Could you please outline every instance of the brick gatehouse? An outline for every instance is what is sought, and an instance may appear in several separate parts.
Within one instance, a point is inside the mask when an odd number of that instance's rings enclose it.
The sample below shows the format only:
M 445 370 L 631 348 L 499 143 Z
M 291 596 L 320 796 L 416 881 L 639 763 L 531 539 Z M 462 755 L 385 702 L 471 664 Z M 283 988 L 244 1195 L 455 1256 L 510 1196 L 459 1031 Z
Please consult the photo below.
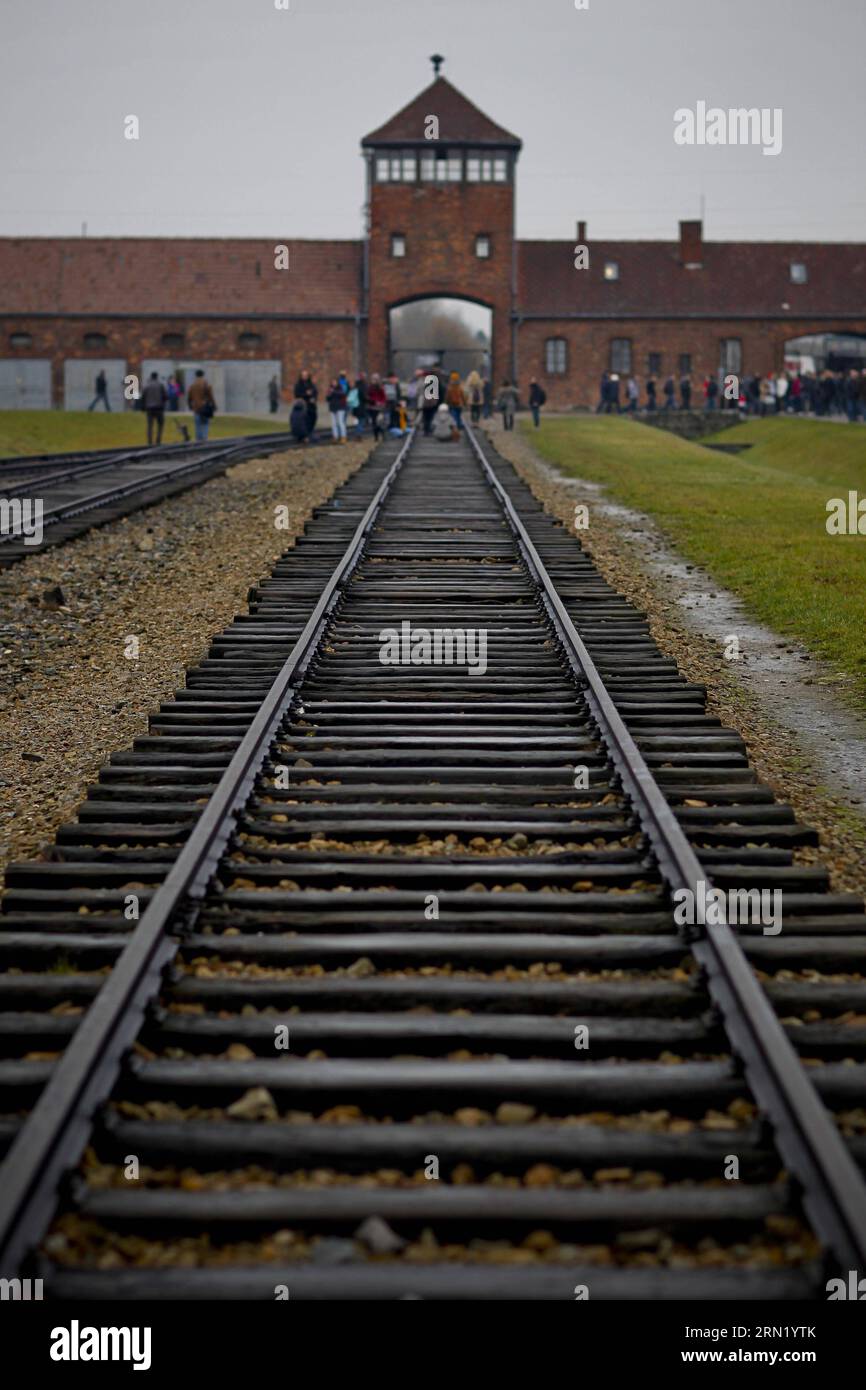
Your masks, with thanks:
M 341 369 L 388 370 L 394 353 L 393 310 L 404 304 L 434 296 L 472 301 L 489 311 L 493 379 L 539 377 L 553 406 L 594 405 L 601 371 L 697 377 L 722 370 L 763 373 L 783 364 L 786 343 L 808 336 L 819 365 L 866 364 L 866 243 L 705 242 L 700 221 L 683 221 L 674 241 L 593 241 L 583 222 L 564 240 L 517 240 L 514 225 L 515 189 L 522 141 L 482 113 L 438 71 L 433 83 L 361 143 L 367 170 L 366 227 L 360 240 L 287 240 L 289 268 L 278 269 L 272 239 L 0 237 L 0 407 L 80 408 L 88 403 L 95 374 L 102 365 L 119 406 L 123 375 L 207 368 L 224 410 L 263 410 L 271 377 L 288 387 L 304 365 L 321 381 Z M 589 267 L 575 269 L 575 246 L 588 247 Z

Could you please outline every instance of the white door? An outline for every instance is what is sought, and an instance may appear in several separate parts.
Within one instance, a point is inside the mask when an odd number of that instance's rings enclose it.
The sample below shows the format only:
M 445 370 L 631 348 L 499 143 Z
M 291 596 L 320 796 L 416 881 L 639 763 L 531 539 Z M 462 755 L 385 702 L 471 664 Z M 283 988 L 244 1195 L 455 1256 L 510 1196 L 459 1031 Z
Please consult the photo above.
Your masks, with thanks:
M 277 360 L 241 361 L 235 360 L 222 362 L 225 372 L 227 409 L 230 414 L 265 415 L 270 414 L 269 389 L 270 380 L 276 375 L 278 387 L 281 383 L 281 363 Z
M 51 362 L 46 359 L 0 359 L 0 409 L 51 409 Z
M 112 411 L 122 411 L 130 405 L 124 398 L 124 378 L 126 374 L 126 361 L 122 359 L 89 359 L 67 359 L 64 364 L 64 409 L 69 410 L 87 410 L 94 400 L 96 394 L 95 381 L 101 369 L 107 378 L 107 393 L 108 405 Z M 103 412 L 105 407 L 101 402 L 95 408 Z

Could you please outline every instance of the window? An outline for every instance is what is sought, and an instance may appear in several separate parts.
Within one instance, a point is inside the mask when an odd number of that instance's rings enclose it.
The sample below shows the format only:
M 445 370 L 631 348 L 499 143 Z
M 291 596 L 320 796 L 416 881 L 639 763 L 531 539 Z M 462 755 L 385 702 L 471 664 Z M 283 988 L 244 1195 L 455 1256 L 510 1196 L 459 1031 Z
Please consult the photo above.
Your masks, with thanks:
M 437 157 L 435 163 L 435 181 L 440 182 L 459 182 L 462 178 L 462 158 L 459 156 Z
M 479 151 L 470 151 L 466 159 L 466 180 L 470 182 L 507 182 L 509 174 L 509 162 L 506 156 L 493 156 L 484 154 Z
M 391 237 L 391 255 L 395 258 L 403 258 L 406 254 L 406 238 L 404 234 L 394 233 Z
M 630 339 L 612 339 L 610 346 L 610 371 L 627 374 L 631 372 L 632 346 Z
M 417 162 L 415 153 L 409 150 L 395 152 L 389 155 L 381 155 L 376 158 L 375 175 L 377 182 L 387 182 L 414 181 L 417 176 Z
M 682 375 L 688 375 L 691 371 L 691 358 L 690 354 L 679 354 L 679 373 Z
M 733 338 L 720 340 L 720 365 L 722 373 L 740 375 L 742 370 L 742 340 Z
M 261 347 L 263 343 L 263 338 L 261 334 L 256 332 L 241 332 L 238 338 L 238 347 L 244 349 L 252 349 Z
M 565 374 L 567 366 L 567 344 L 564 338 L 553 338 L 546 341 L 545 350 L 545 369 L 548 374 Z
M 10 335 L 9 340 L 10 349 L 28 349 L 32 347 L 32 335 L 25 332 L 15 332 Z
M 164 348 L 172 350 L 182 350 L 185 343 L 185 339 L 183 333 L 168 332 L 161 335 L 161 344 Z
M 611 261 L 605 261 L 604 265 L 603 274 L 604 279 L 608 281 L 614 281 L 619 279 L 619 266 L 617 262 Z
M 647 369 L 649 374 L 653 376 L 659 376 L 662 370 L 662 354 L 658 352 L 650 352 L 648 355 L 648 364 Z
M 83 344 L 86 349 L 95 350 L 107 348 L 108 340 L 105 334 L 94 332 L 84 333 Z
M 808 280 L 808 271 L 805 263 L 794 262 L 790 264 L 790 279 L 792 283 L 799 284 L 805 284 Z
M 475 245 L 475 253 L 477 258 L 484 259 L 488 259 L 491 254 L 491 240 L 489 235 L 485 234 L 480 234 L 476 236 Z
M 421 156 L 420 163 L 420 176 L 423 181 L 432 181 L 435 176 L 435 168 L 436 160 L 434 154 L 426 154 Z

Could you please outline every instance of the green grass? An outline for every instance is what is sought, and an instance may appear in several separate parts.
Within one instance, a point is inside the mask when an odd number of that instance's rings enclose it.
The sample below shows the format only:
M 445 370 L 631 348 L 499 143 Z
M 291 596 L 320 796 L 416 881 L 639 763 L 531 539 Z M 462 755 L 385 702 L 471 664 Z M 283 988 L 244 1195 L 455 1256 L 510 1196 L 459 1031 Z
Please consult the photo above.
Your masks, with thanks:
M 139 446 L 147 443 L 146 418 L 144 412 L 132 411 L 106 413 L 102 409 L 93 412 L 37 411 L 0 411 L 0 457 L 107 448 L 115 446 Z M 285 410 L 268 419 L 216 414 L 211 423 L 210 438 L 218 438 L 243 434 L 263 433 L 288 429 Z M 194 437 L 192 415 L 166 413 L 163 443 L 180 442 L 182 437 L 174 422 L 183 421 Z
M 801 420 L 755 420 L 719 433 L 718 443 L 750 442 L 754 447 L 739 456 L 720 454 L 639 423 L 609 417 L 561 418 L 545 419 L 539 431 L 523 424 L 523 431 L 543 457 L 566 473 L 604 484 L 613 498 L 651 514 L 687 559 L 703 566 L 721 583 L 741 597 L 752 615 L 787 637 L 796 639 L 853 679 L 853 691 L 866 697 L 866 536 L 828 535 L 826 527 L 828 499 L 847 495 L 849 487 L 866 496 L 866 428 Z

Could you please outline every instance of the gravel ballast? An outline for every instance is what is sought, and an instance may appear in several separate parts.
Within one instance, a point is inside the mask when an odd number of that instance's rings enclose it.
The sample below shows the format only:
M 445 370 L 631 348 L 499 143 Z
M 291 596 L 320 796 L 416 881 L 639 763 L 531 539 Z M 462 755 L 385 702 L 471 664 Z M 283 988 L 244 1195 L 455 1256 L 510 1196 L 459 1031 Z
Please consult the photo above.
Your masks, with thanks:
M 652 636 L 663 653 L 675 660 L 683 676 L 707 686 L 707 710 L 743 736 L 752 767 L 778 798 L 791 804 L 800 820 L 820 831 L 821 847 L 795 850 L 797 863 L 825 863 L 831 873 L 834 890 L 866 894 L 866 822 L 841 796 L 833 796 L 792 726 L 773 716 L 782 712 L 777 700 L 758 698 L 735 663 L 724 661 L 716 635 L 699 630 L 700 617 L 683 608 L 678 590 L 645 561 L 656 541 L 670 552 L 673 548 L 649 518 L 639 518 L 647 544 L 636 545 L 633 517 L 625 523 L 618 507 L 604 505 L 608 500 L 603 488 L 563 475 L 538 456 L 520 431 L 506 432 L 496 423 L 487 428 L 499 452 L 510 461 L 541 503 L 568 528 L 572 527 L 576 500 L 589 505 L 590 525 L 580 536 L 582 546 L 609 583 L 647 616 Z M 809 722 L 808 692 L 801 690 L 801 718 L 805 732 Z M 851 717 L 840 702 L 837 713 L 840 729 Z M 810 666 L 820 673 L 820 663 L 810 661 Z M 779 638 L 779 649 L 792 646 Z
M 0 755 L 0 866 L 45 852 L 60 824 L 69 820 L 108 756 L 147 732 L 147 717 L 183 685 L 185 669 L 205 655 L 209 641 L 247 607 L 247 593 L 302 531 L 306 519 L 368 457 L 370 442 L 292 451 L 243 463 L 201 486 L 31 558 L 0 575 L 0 717 L 4 733 Z M 288 507 L 287 529 L 277 529 L 276 507 Z M 138 638 L 139 658 L 126 657 L 131 637 Z

